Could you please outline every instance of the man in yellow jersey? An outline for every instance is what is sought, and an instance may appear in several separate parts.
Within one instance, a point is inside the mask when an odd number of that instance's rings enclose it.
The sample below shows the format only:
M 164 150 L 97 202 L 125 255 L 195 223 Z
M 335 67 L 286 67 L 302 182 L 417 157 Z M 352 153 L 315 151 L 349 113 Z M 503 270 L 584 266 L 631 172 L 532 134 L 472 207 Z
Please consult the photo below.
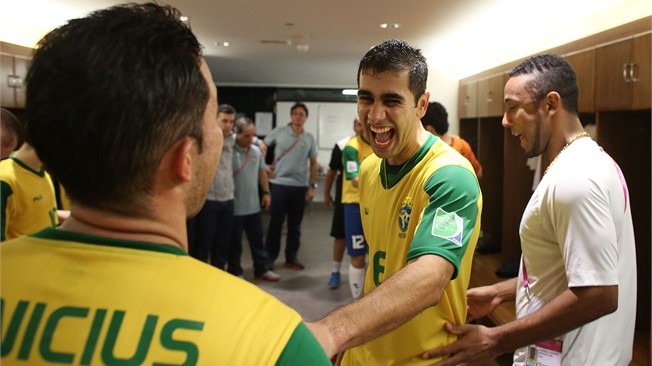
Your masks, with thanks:
M 47 227 L 52 227 L 58 225 L 57 208 L 53 183 L 49 175 L 45 170 L 34 149 L 28 142 L 24 142 L 19 149 L 11 154 L 9 158 L 0 162 L 0 241 L 5 241 L 33 233 Z M 6 117 L 4 108 L 2 110 L 2 119 Z
M 430 94 L 426 92 L 427 64 L 420 51 L 401 41 L 389 40 L 369 50 L 360 63 L 358 71 L 358 116 L 375 154 L 366 158 L 360 169 L 360 206 L 363 228 L 369 248 L 369 260 L 362 297 L 354 303 L 336 310 L 311 326 L 329 356 L 344 351 L 342 364 L 349 365 L 427 365 L 434 361 L 423 359 L 422 353 L 436 345 L 447 345 L 456 339 L 443 329 L 445 323 L 464 324 L 466 320 L 466 290 L 468 286 L 473 252 L 478 239 L 482 201 L 480 189 L 471 164 L 447 144 L 424 129 L 420 120 L 426 111 Z
M 359 168 L 362 161 L 368 156 L 373 153 L 372 148 L 362 134 L 362 124 L 357 117 L 354 122 L 355 126 L 356 135 L 347 142 L 342 153 L 343 167 L 342 192 L 342 203 L 344 212 L 345 236 L 347 252 L 350 257 L 350 263 L 348 275 L 350 289 L 353 299 L 357 298 L 361 295 L 365 274 L 365 263 L 367 247 L 362 226 L 360 214 L 359 177 Z
M 329 365 L 328 359 L 297 313 L 253 285 L 188 256 L 185 218 L 201 208 L 221 154 L 223 139 L 217 120 L 217 91 L 198 41 L 174 8 L 149 3 L 123 5 L 94 12 L 85 18 L 75 19 L 49 33 L 39 44 L 27 75 L 27 133 L 45 167 L 64 186 L 71 199 L 71 215 L 58 229 L 50 228 L 0 245 L 2 328 L 1 365 L 27 364 L 218 365 Z

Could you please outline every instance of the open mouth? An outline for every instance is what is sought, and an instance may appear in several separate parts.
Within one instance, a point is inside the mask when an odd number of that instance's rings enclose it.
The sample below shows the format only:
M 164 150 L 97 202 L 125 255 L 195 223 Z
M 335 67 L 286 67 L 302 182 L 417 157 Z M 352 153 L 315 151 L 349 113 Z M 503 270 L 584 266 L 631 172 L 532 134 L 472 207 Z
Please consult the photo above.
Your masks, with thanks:
M 384 127 L 376 128 L 370 126 L 370 129 L 373 141 L 377 146 L 382 147 L 386 146 L 390 143 L 392 138 L 394 135 L 394 129 L 390 127 Z

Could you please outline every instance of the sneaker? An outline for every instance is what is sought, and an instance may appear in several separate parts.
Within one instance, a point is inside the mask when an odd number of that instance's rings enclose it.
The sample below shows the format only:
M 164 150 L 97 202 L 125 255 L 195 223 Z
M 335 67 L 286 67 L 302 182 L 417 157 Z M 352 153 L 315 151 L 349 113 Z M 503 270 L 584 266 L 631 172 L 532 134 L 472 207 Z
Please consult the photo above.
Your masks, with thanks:
M 328 283 L 329 288 L 333 289 L 337 289 L 340 285 L 341 280 L 340 277 L 340 272 L 332 272 L 331 275 L 330 279 Z
M 289 260 L 285 262 L 285 267 L 295 270 L 301 270 L 305 269 L 305 266 L 297 260 L 295 259 L 293 260 Z
M 254 276 L 258 280 L 262 280 L 272 282 L 276 282 L 280 280 L 281 276 L 278 274 L 270 270 L 268 270 L 262 274 Z

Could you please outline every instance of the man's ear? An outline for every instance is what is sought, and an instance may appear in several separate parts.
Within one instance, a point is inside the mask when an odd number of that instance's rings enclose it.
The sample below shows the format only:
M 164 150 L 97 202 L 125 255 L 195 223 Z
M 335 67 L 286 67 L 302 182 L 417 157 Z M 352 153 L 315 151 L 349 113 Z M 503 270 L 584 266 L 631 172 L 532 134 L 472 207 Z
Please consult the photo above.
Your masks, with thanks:
M 563 108 L 561 97 L 558 93 L 553 91 L 548 93 L 545 98 L 546 106 L 546 111 L 551 114 L 556 114 L 559 110 Z
M 184 182 L 190 181 L 193 175 L 192 170 L 193 159 L 197 159 L 198 155 L 196 151 L 194 140 L 189 137 L 184 137 L 170 148 L 166 154 L 169 157 L 163 161 L 168 160 L 170 173 L 176 178 Z
M 429 93 L 430 92 L 426 91 L 421 96 L 417 102 L 416 108 L 417 110 L 417 117 L 420 119 L 424 116 L 427 110 L 428 105 L 429 101 Z

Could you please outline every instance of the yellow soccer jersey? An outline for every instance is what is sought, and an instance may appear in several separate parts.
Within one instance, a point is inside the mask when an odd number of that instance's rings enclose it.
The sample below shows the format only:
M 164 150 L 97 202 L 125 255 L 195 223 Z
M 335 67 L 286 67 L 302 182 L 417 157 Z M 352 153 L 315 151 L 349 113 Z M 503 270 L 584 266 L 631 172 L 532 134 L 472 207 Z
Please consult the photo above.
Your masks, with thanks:
M 35 171 L 13 156 L 0 162 L 0 174 L 1 240 L 7 240 L 33 233 L 46 227 L 58 225 L 58 221 L 56 213 L 56 201 L 53 183 L 50 177 L 42 167 L 40 171 Z
M 328 358 L 296 312 L 253 285 L 190 257 L 181 249 L 174 246 L 110 239 L 49 228 L 32 235 L 23 237 L 0 244 L 2 331 L 1 365 L 29 364 L 122 365 L 330 365 Z
M 359 203 L 359 190 L 352 184 L 351 179 L 358 177 L 360 164 L 363 162 L 366 157 L 373 154 L 373 149 L 359 134 L 348 141 L 342 153 L 343 167 L 342 192 L 342 203 Z
M 455 268 L 453 277 L 445 289 L 437 306 L 426 309 L 408 322 L 388 334 L 346 352 L 344 358 L 344 365 L 429 365 L 438 360 L 422 360 L 420 356 L 424 351 L 451 343 L 456 339 L 444 330 L 444 323 L 464 324 L 466 320 L 466 290 L 468 286 L 473 255 L 479 234 L 482 199 L 480 189 L 471 164 L 466 159 L 437 137 L 431 135 L 421 147 L 417 154 L 397 172 L 386 171 L 385 162 L 376 156 L 370 156 L 363 162 L 360 175 L 361 213 L 363 228 L 369 247 L 369 261 L 364 284 L 364 294 L 369 293 L 405 266 L 409 260 L 428 254 L 438 255 L 449 261 Z

